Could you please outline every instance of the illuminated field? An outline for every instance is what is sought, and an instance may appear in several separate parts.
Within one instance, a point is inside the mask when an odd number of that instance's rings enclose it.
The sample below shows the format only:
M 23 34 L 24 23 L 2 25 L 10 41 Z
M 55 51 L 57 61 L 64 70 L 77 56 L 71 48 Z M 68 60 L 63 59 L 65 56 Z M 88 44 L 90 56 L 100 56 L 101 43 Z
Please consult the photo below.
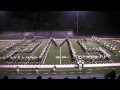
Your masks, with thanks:
M 18 49 L 24 50 L 28 50 L 28 51 L 37 43 L 35 42 L 31 42 L 30 40 L 26 40 L 26 41 L 22 43 L 17 45 L 13 48 L 4 53 L 4 55 L 0 54 L 0 65 L 41 65 L 40 61 L 38 58 L 43 50 L 43 49 L 46 45 L 48 42 L 48 40 L 44 41 L 43 40 L 39 40 L 39 41 L 43 41 L 31 52 L 18 52 L 12 57 L 18 57 L 23 58 L 28 56 L 31 57 L 36 57 L 36 59 L 32 60 L 27 59 L 13 60 L 4 60 L 2 59 L 3 55 L 4 57 L 8 55 L 14 51 Z M 48 51 L 45 56 L 43 60 L 41 61 L 43 61 L 42 65 L 73 65 L 76 63 L 72 62 L 72 55 L 71 57 L 69 46 L 67 42 L 64 42 L 62 46 L 59 46 L 64 40 L 65 39 L 59 40 L 56 39 L 55 42 L 56 42 L 58 46 L 57 46 L 53 43 L 50 44 L 47 50 L 49 50 Z M 78 74 L 76 75 L 80 74 L 95 73 L 106 73 L 111 70 L 116 70 L 117 73 L 120 73 L 119 67 L 103 67 L 99 68 L 95 67 L 97 68 L 84 68 L 81 70 L 77 69 L 79 68 L 69 69 L 64 69 L 66 68 L 60 69 L 56 69 L 55 73 L 54 71 L 53 73 L 50 68 L 38 69 L 40 75 L 47 74 Z M 84 63 L 87 64 L 98 64 L 115 63 L 120 63 L 120 54 L 117 54 L 117 55 L 111 52 L 107 49 L 101 45 L 95 42 L 90 38 L 85 42 L 84 43 L 87 48 L 97 48 L 101 47 L 106 50 L 106 52 L 110 54 L 111 55 L 111 59 L 109 60 L 84 60 Z M 76 53 L 76 55 L 99 55 L 99 53 L 97 52 L 87 52 L 89 53 L 84 52 L 80 45 L 77 43 L 77 39 L 70 39 L 70 43 L 71 42 L 74 49 Z M 3 50 L 4 48 L 9 47 L 12 43 L 12 41 L 6 41 L 2 40 L 1 42 L 0 40 L 0 50 Z M 0 74 L 16 74 L 16 69 L 0 69 Z M 20 73 L 18 74 L 36 74 L 36 73 L 35 69 L 20 69 Z M 116 52 L 119 52 L 120 48 L 120 44 L 118 43 L 113 42 L 113 40 L 105 40 L 108 42 L 114 45 L 118 46 Z M 17 40 L 16 42 L 18 42 Z

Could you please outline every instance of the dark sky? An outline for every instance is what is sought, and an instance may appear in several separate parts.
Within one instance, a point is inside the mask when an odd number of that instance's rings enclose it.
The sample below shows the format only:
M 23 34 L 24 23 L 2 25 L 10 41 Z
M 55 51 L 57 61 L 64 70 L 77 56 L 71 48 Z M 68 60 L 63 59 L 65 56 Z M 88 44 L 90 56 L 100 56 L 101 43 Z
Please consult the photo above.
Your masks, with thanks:
M 0 29 L 1 31 L 5 30 L 10 31 L 20 31 L 27 30 L 25 31 L 39 30 L 44 29 L 42 30 L 63 29 L 73 29 L 75 33 L 76 31 L 76 11 L 0 11 Z M 90 35 L 94 34 L 99 35 L 120 35 L 120 11 L 79 11 L 79 34 L 82 35 Z

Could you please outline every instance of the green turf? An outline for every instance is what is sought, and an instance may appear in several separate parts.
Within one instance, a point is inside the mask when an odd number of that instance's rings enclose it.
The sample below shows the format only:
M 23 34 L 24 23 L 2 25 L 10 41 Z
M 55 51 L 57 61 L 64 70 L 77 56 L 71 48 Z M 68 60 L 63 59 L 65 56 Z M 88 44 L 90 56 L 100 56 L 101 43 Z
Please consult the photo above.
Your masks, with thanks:
M 118 67 L 106 67 L 104 68 L 84 68 L 83 70 L 73 69 L 56 69 L 56 71 L 54 72 L 50 71 L 53 69 L 39 69 L 39 73 L 40 75 L 47 74 L 52 74 L 50 75 L 57 74 L 78 74 L 76 75 L 80 74 L 97 73 L 107 73 L 112 70 L 114 70 L 118 73 L 120 73 L 120 68 Z M 107 51 L 108 53 L 112 55 L 111 61 L 110 61 L 96 60 L 95 61 L 85 60 L 86 65 L 87 64 L 106 63 L 111 63 L 112 60 L 112 62 L 117 63 L 119 63 L 120 61 L 120 57 L 119 53 L 118 56 L 117 56 L 113 54 L 108 50 L 101 45 L 100 45 L 92 40 L 86 40 L 88 41 L 84 44 L 88 45 L 86 46 L 90 48 L 96 47 L 95 48 L 101 47 Z M 45 64 L 56 64 L 60 65 L 60 58 L 55 58 L 58 56 L 60 57 L 60 47 L 57 47 L 53 44 L 52 44 L 49 51 L 44 63 Z M 67 42 L 65 42 L 61 47 L 61 62 L 62 66 L 64 64 L 72 64 L 71 57 L 68 46 Z M 76 40 L 70 40 L 72 44 L 74 49 L 75 49 L 77 55 L 89 55 L 85 53 L 84 53 L 82 49 L 79 44 L 78 44 Z M 32 42 L 27 42 L 28 40 L 27 41 L 15 47 L 14 50 L 18 49 L 20 47 L 24 48 L 28 48 L 31 45 L 32 46 L 36 43 Z M 15 64 L 19 64 L 19 65 L 23 64 L 28 60 L 18 61 L 14 61 L 10 63 L 11 62 L 10 61 L 0 60 L 0 64 L 8 64 L 9 62 L 11 65 Z M 0 74 L 16 74 L 16 69 L 0 69 Z M 42 50 L 46 44 L 48 42 L 42 42 L 41 46 L 37 49 L 33 56 L 37 56 L 37 58 L 40 54 Z M 20 71 L 20 74 L 36 74 L 36 73 L 35 69 L 25 69 Z M 11 41 L 0 41 L 0 46 L 3 47 L 7 46 L 7 45 L 9 46 Z M 36 65 L 40 64 L 38 60 L 31 60 L 26 64 L 32 65 Z M 26 53 L 22 53 L 18 55 L 25 56 L 27 56 L 25 55 L 31 56 L 31 54 Z M 63 40 L 59 41 L 61 40 L 56 40 L 57 44 L 59 45 Z M 94 52 L 95 53 L 91 52 L 93 53 L 90 53 L 90 55 L 98 55 L 99 53 Z M 10 51 L 5 53 L 5 55 L 9 55 L 12 51 L 11 49 Z M 119 45 L 120 48 L 120 44 L 114 43 L 114 45 Z M 62 58 L 63 57 L 65 56 L 69 58 Z M 119 50 L 118 48 L 117 52 Z M 111 41 L 106 41 L 109 42 Z
M 61 55 L 63 58 L 61 58 L 61 63 L 64 64 L 72 64 L 72 60 L 69 49 L 67 42 L 65 42 L 61 47 Z M 65 56 L 66 58 L 63 57 Z
M 52 70 L 54 69 L 38 69 L 39 71 L 38 70 L 39 75 L 46 75 L 44 74 L 52 75 L 56 74 L 57 75 L 64 75 L 62 74 L 67 75 L 75 75 L 90 74 L 102 74 L 100 73 L 104 74 L 108 73 L 113 70 L 115 70 L 116 73 L 120 73 L 120 68 L 118 67 L 103 67 L 99 68 L 83 68 L 82 70 L 76 69 L 78 68 L 74 69 L 55 69 L 57 70 L 53 72 Z M 17 74 L 17 73 L 16 69 L 0 69 L 0 75 L 11 74 Z M 20 70 L 19 74 L 36 74 L 36 69 L 18 69 Z
M 57 59 L 56 56 L 60 56 L 60 48 L 55 46 L 54 43 L 52 43 L 49 50 L 48 54 L 45 60 L 44 64 L 53 64 L 51 65 L 56 64 L 60 64 L 60 59 Z
M 32 47 L 33 46 L 35 45 L 35 42 L 31 42 L 31 44 L 30 42 L 26 48 L 28 50 L 30 50 Z
M 76 55 L 88 55 L 85 53 L 84 52 L 80 46 L 77 42 L 77 40 L 71 40 L 72 45 L 76 52 Z
M 37 51 L 35 52 L 33 56 L 39 57 L 41 53 L 47 42 L 46 43 L 45 41 L 41 43 L 40 47 L 38 46 L 39 47 Z
M 84 41 L 84 45 L 88 48 L 94 48 L 91 44 L 91 42 L 90 44 L 87 40 L 85 43 Z

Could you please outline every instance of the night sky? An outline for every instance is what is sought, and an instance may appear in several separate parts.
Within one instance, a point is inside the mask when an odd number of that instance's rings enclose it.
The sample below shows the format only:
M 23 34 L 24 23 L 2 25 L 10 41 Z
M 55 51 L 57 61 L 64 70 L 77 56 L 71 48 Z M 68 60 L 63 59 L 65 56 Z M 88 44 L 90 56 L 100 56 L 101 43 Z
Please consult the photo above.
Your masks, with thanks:
M 0 11 L 0 31 L 33 31 L 34 30 L 38 31 L 43 30 L 68 29 L 73 29 L 76 34 L 76 32 L 77 16 L 76 11 Z M 79 35 L 93 35 L 91 34 L 98 35 L 120 35 L 120 11 L 79 11 Z

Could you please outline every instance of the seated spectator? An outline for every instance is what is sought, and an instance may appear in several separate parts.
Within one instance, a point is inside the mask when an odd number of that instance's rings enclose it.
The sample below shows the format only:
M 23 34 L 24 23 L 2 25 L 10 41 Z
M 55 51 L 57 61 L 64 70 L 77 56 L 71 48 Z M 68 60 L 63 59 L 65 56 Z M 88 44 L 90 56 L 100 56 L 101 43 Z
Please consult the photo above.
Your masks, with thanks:
M 42 77 L 40 76 L 38 76 L 37 79 L 42 79 Z

